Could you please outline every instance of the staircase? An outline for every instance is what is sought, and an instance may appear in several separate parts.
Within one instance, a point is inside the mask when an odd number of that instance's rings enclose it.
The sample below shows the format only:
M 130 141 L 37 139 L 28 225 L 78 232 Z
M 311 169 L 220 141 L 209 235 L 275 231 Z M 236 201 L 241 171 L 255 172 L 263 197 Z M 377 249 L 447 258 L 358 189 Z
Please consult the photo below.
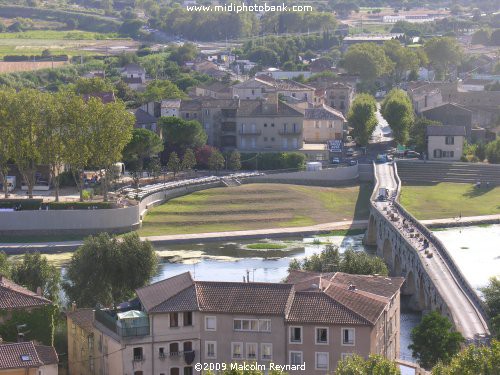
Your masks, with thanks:
M 477 163 L 446 162 L 398 160 L 397 165 L 399 176 L 403 182 L 443 182 L 466 183 L 474 184 L 479 181 L 484 185 L 487 181 L 492 186 L 500 186 L 500 165 Z
M 240 186 L 241 184 L 241 182 L 236 178 L 221 178 L 222 183 L 227 187 L 233 187 Z

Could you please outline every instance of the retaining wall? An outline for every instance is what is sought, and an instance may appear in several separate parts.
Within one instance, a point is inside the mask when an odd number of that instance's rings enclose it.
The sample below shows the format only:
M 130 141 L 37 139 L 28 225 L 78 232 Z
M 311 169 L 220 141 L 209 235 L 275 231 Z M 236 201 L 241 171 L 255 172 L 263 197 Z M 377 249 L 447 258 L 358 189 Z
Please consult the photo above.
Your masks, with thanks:
M 358 165 L 353 166 L 325 169 L 318 171 L 304 171 L 284 173 L 267 174 L 263 176 L 252 177 L 244 180 L 243 183 L 280 183 L 306 185 L 329 186 L 337 186 L 350 184 L 358 180 Z

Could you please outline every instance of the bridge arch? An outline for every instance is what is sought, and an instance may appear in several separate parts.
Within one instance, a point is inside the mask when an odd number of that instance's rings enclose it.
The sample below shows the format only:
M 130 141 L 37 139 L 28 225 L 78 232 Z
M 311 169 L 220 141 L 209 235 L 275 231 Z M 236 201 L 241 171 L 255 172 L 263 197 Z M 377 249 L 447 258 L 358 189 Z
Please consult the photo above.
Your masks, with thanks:
M 394 263 L 393 270 L 392 274 L 395 276 L 401 276 L 402 274 L 401 258 L 399 254 L 396 254 L 394 258 Z
M 376 245 L 377 239 L 377 223 L 375 217 L 371 214 L 369 218 L 368 227 L 364 240 L 365 244 L 370 245 Z
M 404 295 L 414 295 L 416 291 L 416 287 L 415 278 L 413 271 L 410 270 L 406 277 L 405 281 L 403 285 L 402 292 L 400 292 Z
M 393 249 L 391 241 L 387 238 L 386 238 L 383 245 L 382 252 L 383 258 L 385 262 L 388 266 L 391 271 L 393 268 Z
M 423 310 L 427 308 L 428 304 L 427 297 L 425 291 L 425 285 L 422 276 L 420 276 L 419 279 L 418 298 L 417 303 L 418 303 L 418 307 Z

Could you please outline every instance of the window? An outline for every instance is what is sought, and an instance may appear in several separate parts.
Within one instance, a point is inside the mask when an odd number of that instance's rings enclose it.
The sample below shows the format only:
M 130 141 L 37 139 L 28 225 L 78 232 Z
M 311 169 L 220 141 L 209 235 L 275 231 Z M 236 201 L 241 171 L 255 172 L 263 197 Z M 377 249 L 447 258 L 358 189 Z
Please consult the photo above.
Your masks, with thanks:
M 267 123 L 264 123 L 264 127 L 267 127 Z
M 185 367 L 184 368 L 184 375 L 193 375 L 193 367 L 189 366 Z
M 183 351 L 186 352 L 191 352 L 192 350 L 192 343 L 191 341 L 187 341 L 183 343 Z
M 205 319 L 205 330 L 208 331 L 215 331 L 216 329 L 216 317 L 214 316 L 206 316 Z
M 320 128 L 320 121 L 315 121 L 315 128 Z
M 233 359 L 238 359 L 242 358 L 243 354 L 243 344 L 240 342 L 233 342 L 231 345 L 231 354 Z
M 271 321 L 268 319 L 233 319 L 233 330 L 238 331 L 269 332 L 271 331 Z
M 273 123 L 271 123 L 271 127 L 274 127 L 276 125 Z
M 438 149 L 435 149 L 433 152 L 434 158 L 441 158 L 442 156 L 442 150 Z
M 329 353 L 325 352 L 316 352 L 315 355 L 315 369 L 318 370 L 327 370 L 329 366 Z
M 177 343 L 170 343 L 169 348 L 170 355 L 177 355 L 179 351 L 179 344 Z
M 179 326 L 178 317 L 178 313 L 171 313 L 169 314 L 170 318 L 170 327 L 177 327 Z
M 192 326 L 193 324 L 192 316 L 192 312 L 184 312 L 183 315 L 183 325 L 186 326 Z
M 445 139 L 445 144 L 448 145 L 454 145 L 454 136 L 446 136 Z
M 271 332 L 271 320 L 269 319 L 262 319 L 260 320 L 259 321 L 259 331 L 264 332 Z
M 160 347 L 159 350 L 159 356 L 160 358 L 164 358 L 165 356 L 165 354 L 164 347 Z
M 294 326 L 290 327 L 290 342 L 293 343 L 302 343 L 302 327 L 292 327 Z
M 342 345 L 346 345 L 353 346 L 355 343 L 355 329 L 353 328 L 343 328 L 342 331 Z
M 258 344 L 256 343 L 247 343 L 246 346 L 246 355 L 247 359 L 255 360 L 258 358 L 257 355 L 257 350 Z
M 328 344 L 328 328 L 324 327 L 317 327 L 316 330 L 316 344 Z
M 216 342 L 210 341 L 206 341 L 205 344 L 205 354 L 206 358 L 210 358 L 215 359 L 216 357 Z
M 262 360 L 272 360 L 272 344 L 268 343 L 262 343 L 261 346 L 261 356 Z
M 171 368 L 170 371 L 170 375 L 180 375 L 180 369 L 178 368 Z
M 137 348 L 133 348 L 133 360 L 136 361 L 142 361 L 143 359 L 143 348 L 141 347 L 135 347 Z
M 289 356 L 290 365 L 302 365 L 303 362 L 302 357 L 303 359 L 303 353 L 300 351 L 290 351 Z

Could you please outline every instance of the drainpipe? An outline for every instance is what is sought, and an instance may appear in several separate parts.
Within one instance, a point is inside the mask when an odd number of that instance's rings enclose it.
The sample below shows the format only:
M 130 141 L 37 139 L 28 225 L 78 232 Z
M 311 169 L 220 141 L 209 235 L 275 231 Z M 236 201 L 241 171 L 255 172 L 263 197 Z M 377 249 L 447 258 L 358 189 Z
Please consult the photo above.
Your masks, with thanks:
M 152 370 L 151 374 L 153 375 L 155 374 L 154 367 L 155 356 L 154 353 L 154 328 L 153 330 L 154 324 L 154 314 L 152 314 L 151 317 L 151 328 L 150 326 L 151 334 L 151 345 L 152 353 L 151 351 L 152 366 Z

